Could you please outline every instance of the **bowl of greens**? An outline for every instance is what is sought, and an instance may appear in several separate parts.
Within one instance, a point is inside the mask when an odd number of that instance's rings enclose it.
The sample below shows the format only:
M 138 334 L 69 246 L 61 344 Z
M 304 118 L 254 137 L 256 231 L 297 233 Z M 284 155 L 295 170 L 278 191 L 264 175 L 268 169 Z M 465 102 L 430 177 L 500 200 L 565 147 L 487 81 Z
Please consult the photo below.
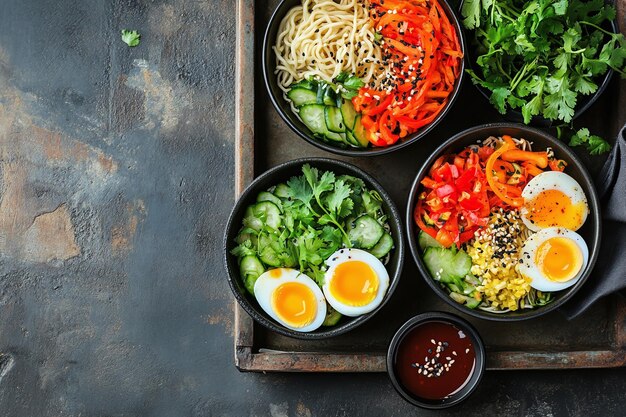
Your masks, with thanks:
M 601 0 L 584 1 L 580 0 L 464 0 L 461 7 L 462 21 L 468 41 L 468 73 L 472 81 L 497 110 L 511 120 L 537 125 L 568 124 L 591 106 L 606 88 L 614 71 L 625 76 L 626 42 L 615 26 L 615 8 Z
M 392 295 L 402 271 L 404 246 L 401 219 L 393 201 L 377 181 L 359 168 L 344 162 L 325 158 L 305 158 L 284 163 L 262 174 L 249 185 L 234 206 L 227 224 L 224 241 L 225 263 L 229 283 L 235 297 L 244 310 L 260 324 L 280 334 L 301 339 L 322 339 L 342 334 L 362 324 L 379 311 Z

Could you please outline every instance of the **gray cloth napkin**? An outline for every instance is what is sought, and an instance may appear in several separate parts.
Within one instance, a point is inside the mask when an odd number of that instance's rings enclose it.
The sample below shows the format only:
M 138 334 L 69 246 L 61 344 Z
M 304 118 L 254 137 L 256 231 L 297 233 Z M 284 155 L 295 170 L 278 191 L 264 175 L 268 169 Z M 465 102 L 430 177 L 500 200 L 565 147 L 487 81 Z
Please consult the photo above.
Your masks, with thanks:
M 618 135 L 615 145 L 595 181 L 597 191 L 599 196 L 603 219 L 601 246 L 597 262 L 590 278 L 571 300 L 564 305 L 561 309 L 566 316 L 571 319 L 581 314 L 600 298 L 619 291 L 626 288 L 626 136 L 626 126 L 624 126 Z

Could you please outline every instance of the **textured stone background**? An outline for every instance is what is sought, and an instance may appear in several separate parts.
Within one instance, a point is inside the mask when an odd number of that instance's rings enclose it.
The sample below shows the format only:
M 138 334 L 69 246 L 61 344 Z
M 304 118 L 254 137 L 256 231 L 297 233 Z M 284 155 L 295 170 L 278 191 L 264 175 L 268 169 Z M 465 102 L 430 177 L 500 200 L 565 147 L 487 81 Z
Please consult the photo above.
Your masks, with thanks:
M 270 375 L 238 373 L 232 363 L 232 301 L 221 264 L 223 224 L 233 202 L 235 1 L 231 0 L 179 1 L 71 1 L 1 0 L 0 5 L 0 347 L 0 414 L 7 416 L 109 416 L 382 415 L 431 414 L 410 408 L 393 392 L 384 375 Z M 488 373 L 474 398 L 449 415 L 478 416 L 621 415 L 626 405 L 626 374 L 624 370 Z M 121 28 L 138 28 L 144 37 L 139 48 L 129 48 L 119 40 Z

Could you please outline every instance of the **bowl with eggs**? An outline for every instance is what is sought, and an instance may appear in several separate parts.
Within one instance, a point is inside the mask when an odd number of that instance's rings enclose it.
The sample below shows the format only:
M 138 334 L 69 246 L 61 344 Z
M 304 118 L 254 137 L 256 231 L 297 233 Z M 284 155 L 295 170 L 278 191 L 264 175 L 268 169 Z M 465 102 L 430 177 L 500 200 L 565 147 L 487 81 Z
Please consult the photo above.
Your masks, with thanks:
M 589 276 L 597 259 L 601 235 L 601 223 L 599 201 L 591 178 L 585 167 L 567 145 L 541 130 L 518 124 L 498 123 L 474 127 L 455 135 L 440 146 L 419 170 L 411 188 L 407 209 L 406 224 L 410 249 L 421 273 L 430 287 L 445 301 L 459 310 L 475 317 L 498 321 L 513 321 L 537 317 L 558 308 L 578 291 Z
M 284 163 L 262 174 L 249 185 L 234 206 L 227 224 L 224 241 L 225 263 L 229 283 L 235 297 L 244 310 L 258 323 L 280 334 L 301 339 L 322 339 L 342 334 L 362 324 L 379 311 L 392 295 L 400 276 L 404 254 L 404 234 L 400 216 L 392 200 L 378 182 L 364 171 L 348 163 L 327 158 L 304 158 Z

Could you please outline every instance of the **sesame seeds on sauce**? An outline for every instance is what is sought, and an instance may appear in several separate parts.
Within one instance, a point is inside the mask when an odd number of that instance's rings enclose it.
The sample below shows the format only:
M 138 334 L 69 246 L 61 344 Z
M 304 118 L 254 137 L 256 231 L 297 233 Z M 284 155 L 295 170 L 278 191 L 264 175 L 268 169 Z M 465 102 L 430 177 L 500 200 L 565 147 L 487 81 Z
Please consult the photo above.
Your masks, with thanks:
M 473 343 L 464 331 L 453 324 L 441 321 L 434 321 L 421 324 L 408 332 L 400 343 L 396 357 L 395 370 L 399 380 L 403 387 L 421 399 L 438 400 L 446 398 L 459 390 L 467 384 L 475 369 L 476 356 Z

